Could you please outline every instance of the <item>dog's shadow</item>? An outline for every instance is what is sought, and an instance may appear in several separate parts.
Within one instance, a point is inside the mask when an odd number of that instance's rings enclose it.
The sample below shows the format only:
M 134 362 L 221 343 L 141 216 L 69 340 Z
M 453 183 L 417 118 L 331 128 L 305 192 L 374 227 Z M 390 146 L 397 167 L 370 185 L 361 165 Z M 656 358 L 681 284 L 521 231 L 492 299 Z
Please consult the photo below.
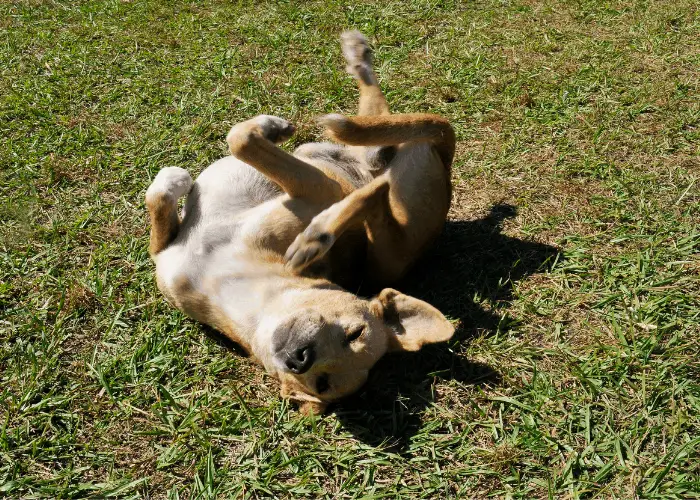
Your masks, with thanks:
M 550 266 L 558 252 L 555 247 L 502 235 L 503 220 L 516 216 L 516 208 L 510 205 L 500 204 L 492 207 L 486 218 L 470 221 L 449 221 L 437 243 L 396 288 L 432 304 L 450 318 L 459 320 L 460 326 L 449 344 L 427 346 L 417 353 L 391 354 L 382 359 L 373 369 L 365 389 L 335 405 L 332 410 L 345 429 L 364 442 L 373 445 L 383 445 L 397 451 L 404 449 L 421 427 L 421 414 L 434 400 L 434 380 L 439 379 L 457 380 L 468 385 L 492 385 L 500 383 L 498 368 L 467 360 L 453 353 L 455 345 L 480 333 L 489 334 L 507 326 L 501 316 L 485 310 L 474 302 L 475 296 L 502 305 L 512 300 L 512 283 L 529 275 L 545 270 Z

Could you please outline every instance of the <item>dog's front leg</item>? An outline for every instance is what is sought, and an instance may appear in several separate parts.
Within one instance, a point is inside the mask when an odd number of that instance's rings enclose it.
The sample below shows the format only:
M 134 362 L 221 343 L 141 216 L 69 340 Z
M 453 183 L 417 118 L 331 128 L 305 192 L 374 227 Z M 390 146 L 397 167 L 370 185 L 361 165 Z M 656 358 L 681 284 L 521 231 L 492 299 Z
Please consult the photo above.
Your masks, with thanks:
M 285 255 L 287 266 L 296 272 L 300 272 L 308 266 L 323 257 L 342 234 L 349 228 L 360 224 L 371 219 L 388 216 L 388 199 L 389 181 L 386 176 L 380 176 L 368 184 L 354 191 L 344 199 L 334 204 L 313 218 L 308 227 L 301 233 L 297 237 L 288 249 Z
M 165 167 L 159 171 L 156 177 L 146 192 L 146 204 L 151 222 L 149 252 L 153 258 L 168 246 L 177 236 L 179 229 L 178 200 L 189 192 L 192 186 L 192 180 L 188 172 L 181 168 L 175 167 Z
M 227 142 L 232 155 L 250 165 L 275 182 L 292 198 L 299 198 L 322 203 L 332 203 L 343 198 L 344 194 L 353 189 L 343 179 L 333 178 L 327 173 L 287 153 L 275 145 L 288 139 L 294 132 L 294 126 L 284 119 L 267 115 L 261 115 L 236 125 L 232 128 L 227 137 Z

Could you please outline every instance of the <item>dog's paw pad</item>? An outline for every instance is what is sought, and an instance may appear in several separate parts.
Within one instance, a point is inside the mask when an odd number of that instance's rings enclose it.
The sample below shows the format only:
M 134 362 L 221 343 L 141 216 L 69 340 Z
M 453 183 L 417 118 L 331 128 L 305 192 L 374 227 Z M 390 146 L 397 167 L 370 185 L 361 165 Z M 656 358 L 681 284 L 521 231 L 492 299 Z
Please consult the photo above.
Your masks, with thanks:
M 295 240 L 290 246 L 285 255 L 285 260 L 287 267 L 293 270 L 298 270 L 304 268 L 323 257 L 333 245 L 335 238 L 332 234 L 323 231 L 311 224 L 305 231 L 299 234 Z
M 159 195 L 165 195 L 173 198 L 178 199 L 186 194 L 191 190 L 193 183 L 191 176 L 186 170 L 178 167 L 165 167 L 159 171 L 150 187 L 148 189 L 146 195 L 147 199 Z
M 357 64 L 367 64 L 371 65 L 371 50 L 365 36 L 360 32 L 356 30 L 344 32 L 341 36 L 341 48 L 344 56 L 349 65 L 353 66 Z
M 295 126 L 290 122 L 282 118 L 270 115 L 260 115 L 254 118 L 264 137 L 274 143 L 280 143 L 285 141 L 293 135 L 295 131 Z

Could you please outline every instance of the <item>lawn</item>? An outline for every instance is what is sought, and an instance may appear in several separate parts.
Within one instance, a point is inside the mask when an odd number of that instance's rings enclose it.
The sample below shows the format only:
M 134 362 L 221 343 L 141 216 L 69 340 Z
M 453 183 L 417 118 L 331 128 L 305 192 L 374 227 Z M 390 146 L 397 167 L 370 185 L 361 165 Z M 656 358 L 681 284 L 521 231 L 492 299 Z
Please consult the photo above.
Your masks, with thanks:
M 695 0 L 601 1 L 526 0 L 337 2 L 116 1 L 21 1 L 0 4 L 0 498 L 60 497 L 179 498 L 692 498 L 700 495 L 700 8 Z M 357 97 L 354 82 L 344 72 L 337 35 L 347 28 L 360 28 L 373 42 L 378 75 L 394 112 L 431 111 L 449 118 L 458 133 L 452 212 L 441 240 L 397 288 L 433 303 L 459 326 L 453 341 L 415 354 L 389 356 L 377 365 L 366 388 L 322 418 L 304 418 L 279 396 L 278 384 L 209 330 L 175 311 L 157 291 L 148 252 L 144 192 L 159 168 L 175 165 L 196 173 L 226 153 L 224 138 L 232 124 L 264 112 L 291 119 L 299 128 L 288 148 L 321 136 L 313 117 L 330 112 L 354 113 Z

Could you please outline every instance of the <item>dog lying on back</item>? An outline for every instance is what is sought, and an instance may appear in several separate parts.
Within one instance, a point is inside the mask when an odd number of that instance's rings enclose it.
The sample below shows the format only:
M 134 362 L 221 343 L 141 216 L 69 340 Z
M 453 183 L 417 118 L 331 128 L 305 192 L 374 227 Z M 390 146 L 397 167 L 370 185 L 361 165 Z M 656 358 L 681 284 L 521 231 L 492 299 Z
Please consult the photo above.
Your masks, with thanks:
M 388 351 L 418 351 L 424 344 L 449 340 L 455 329 L 435 307 L 388 287 L 369 301 L 345 290 L 360 283 L 383 287 L 398 280 L 442 230 L 451 200 L 450 170 L 456 139 L 450 123 L 438 116 L 426 114 L 391 115 L 372 68 L 367 40 L 357 31 L 343 33 L 341 40 L 348 71 L 358 82 L 360 93 L 358 116 L 326 115 L 319 120 L 334 143 L 311 143 L 302 145 L 291 155 L 276 146 L 294 134 L 294 125 L 278 117 L 262 115 L 234 126 L 226 137 L 231 155 L 215 162 L 200 174 L 194 183 L 187 171 L 173 166 L 161 169 L 145 193 L 151 223 L 149 252 L 156 263 L 157 285 L 169 301 L 188 315 L 215 328 L 247 350 L 271 374 L 280 379 L 282 396 L 297 401 L 302 412 L 322 413 L 329 403 L 357 391 L 365 382 L 371 367 Z M 176 203 L 187 194 L 181 220 Z

